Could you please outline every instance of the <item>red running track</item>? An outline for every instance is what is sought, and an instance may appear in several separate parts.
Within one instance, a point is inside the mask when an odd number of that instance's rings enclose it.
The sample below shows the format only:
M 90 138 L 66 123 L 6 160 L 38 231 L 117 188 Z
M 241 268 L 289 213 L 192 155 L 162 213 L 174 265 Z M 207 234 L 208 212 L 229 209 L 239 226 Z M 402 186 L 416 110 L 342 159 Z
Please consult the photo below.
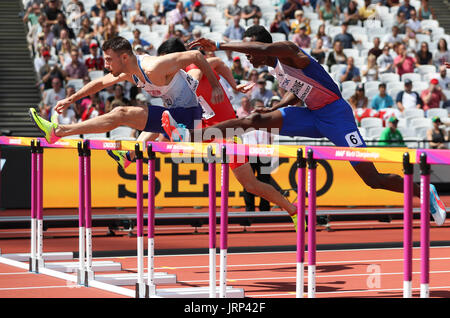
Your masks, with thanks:
M 317 251 L 317 297 L 402 297 L 403 261 L 403 250 L 399 248 L 382 249 L 344 250 Z M 246 297 L 263 298 L 295 298 L 295 278 L 296 268 L 294 252 L 268 252 L 262 253 L 228 254 L 228 282 L 231 286 L 244 289 Z M 0 265 L 0 297 L 48 297 L 90 298 L 101 297 L 123 297 L 119 295 L 92 288 L 79 287 L 70 282 L 40 274 L 34 274 L 10 266 Z M 317 235 L 317 244 L 358 243 L 402 242 L 402 220 L 395 220 L 390 223 L 382 223 L 374 221 L 331 222 L 332 233 L 319 228 Z M 266 225 L 253 225 L 244 232 L 242 226 L 230 226 L 229 248 L 247 246 L 291 246 L 295 244 L 295 235 L 291 224 L 270 224 Z M 160 287 L 208 286 L 208 255 L 178 255 L 176 256 L 155 256 L 155 264 L 157 271 L 176 273 L 179 283 L 175 286 L 162 286 Z M 156 249 L 208 247 L 208 237 L 203 233 L 193 234 L 194 230 L 189 227 L 157 227 Z M 450 297 L 450 247 L 432 247 L 431 253 L 430 297 Z M 45 233 L 44 251 L 76 251 L 78 247 L 77 229 L 51 229 Z M 128 250 L 136 250 L 136 238 L 127 236 L 105 237 L 106 228 L 94 230 L 93 246 L 95 251 Z M 29 247 L 28 230 L 0 232 L 0 247 L 3 253 L 28 252 Z M 420 271 L 419 249 L 414 248 L 413 287 L 414 297 L 418 296 Z M 431 240 L 435 242 L 449 240 L 449 226 L 439 227 L 431 226 Z M 122 263 L 123 271 L 136 271 L 136 257 L 125 257 L 112 259 Z M 419 230 L 415 219 L 414 241 L 418 241 Z
M 376 249 L 372 250 L 317 251 L 317 297 L 402 297 L 403 262 L 401 249 Z M 228 254 L 228 284 L 234 287 L 245 289 L 245 297 L 270 298 L 295 298 L 295 275 L 296 271 L 295 254 L 291 252 L 261 253 Z M 66 297 L 71 298 L 122 297 L 122 296 L 93 288 L 87 288 L 42 274 L 35 274 L 6 265 L 0 265 L 0 298 L 12 297 L 27 298 L 37 297 L 54 298 Z M 186 287 L 208 287 L 208 255 L 181 255 L 179 256 L 156 256 L 155 261 L 156 270 L 177 274 L 178 285 L 162 285 L 157 288 Z M 433 247 L 431 253 L 430 296 L 450 298 L 450 247 Z M 419 273 L 420 267 L 419 250 L 414 248 L 413 259 L 413 297 L 419 297 Z M 111 259 L 121 262 L 125 272 L 136 272 L 136 259 L 132 257 Z

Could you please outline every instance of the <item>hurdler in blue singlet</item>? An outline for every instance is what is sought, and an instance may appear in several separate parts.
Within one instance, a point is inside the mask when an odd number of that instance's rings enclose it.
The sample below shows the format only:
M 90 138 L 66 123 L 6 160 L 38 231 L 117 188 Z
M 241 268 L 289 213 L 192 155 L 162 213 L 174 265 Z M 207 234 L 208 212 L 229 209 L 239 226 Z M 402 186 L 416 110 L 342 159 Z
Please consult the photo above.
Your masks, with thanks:
M 270 68 L 270 73 L 276 77 L 280 87 L 292 93 L 302 101 L 307 107 L 301 107 L 291 106 L 280 108 L 283 118 L 283 125 L 280 132 L 281 135 L 294 136 L 301 136 L 313 138 L 319 138 L 326 137 L 337 146 L 350 147 L 365 147 L 366 145 L 358 130 L 351 106 L 343 99 L 338 86 L 330 76 L 317 61 L 302 50 L 302 51 L 310 60 L 309 65 L 303 69 L 298 69 L 282 64 L 278 59 L 275 68 Z

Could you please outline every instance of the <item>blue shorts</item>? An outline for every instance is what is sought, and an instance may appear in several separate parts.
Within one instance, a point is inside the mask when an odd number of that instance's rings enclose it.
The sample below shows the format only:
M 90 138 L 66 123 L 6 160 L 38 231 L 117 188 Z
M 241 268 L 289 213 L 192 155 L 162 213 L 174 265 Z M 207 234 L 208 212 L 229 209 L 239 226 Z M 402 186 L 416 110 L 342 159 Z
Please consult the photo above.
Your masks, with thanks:
M 283 117 L 283 124 L 279 135 L 296 136 L 300 136 L 314 138 L 319 138 L 326 137 L 337 146 L 342 147 L 366 147 L 365 141 L 359 132 L 351 106 L 344 99 L 340 99 L 330 104 L 329 104 L 318 110 L 311 110 L 307 108 L 290 106 L 279 109 Z M 360 162 L 351 162 L 353 166 Z
M 169 108 L 158 106 L 148 106 L 148 117 L 146 125 L 144 131 L 150 132 L 161 133 L 168 137 L 164 130 L 162 126 L 161 118 L 164 111 L 169 111 L 171 115 L 178 123 L 183 124 L 189 129 L 194 129 L 195 121 L 201 122 L 202 116 L 202 110 L 201 106 L 195 107 L 183 108 L 185 107 Z

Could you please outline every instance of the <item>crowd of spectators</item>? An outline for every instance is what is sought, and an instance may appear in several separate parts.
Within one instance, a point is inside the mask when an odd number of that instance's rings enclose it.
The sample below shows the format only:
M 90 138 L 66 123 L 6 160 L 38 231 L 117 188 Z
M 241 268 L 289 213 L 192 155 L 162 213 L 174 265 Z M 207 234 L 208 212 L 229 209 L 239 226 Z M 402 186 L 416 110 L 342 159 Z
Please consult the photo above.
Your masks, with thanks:
M 234 0 L 224 2 L 201 0 L 170 0 L 152 1 L 150 6 L 139 0 L 24 0 L 23 20 L 29 27 L 27 39 L 34 58 L 34 65 L 42 95 L 40 109 L 43 116 L 50 117 L 54 106 L 58 100 L 67 96 L 89 81 L 105 72 L 101 46 L 104 41 L 119 35 L 128 38 L 136 54 L 154 54 L 160 43 L 168 38 L 176 37 L 187 43 L 202 36 L 216 36 L 219 29 L 221 41 L 242 41 L 246 26 L 262 24 L 273 34 L 274 40 L 291 40 L 321 63 L 338 84 L 352 107 L 359 123 L 364 117 L 382 117 L 386 126 L 391 114 L 402 117 L 406 109 L 417 108 L 426 110 L 448 106 L 450 78 L 442 64 L 450 62 L 449 37 L 438 26 L 428 23 L 436 19 L 434 11 L 427 0 L 296 0 L 257 1 L 253 0 Z M 254 89 L 244 96 L 227 88 L 236 113 L 248 113 L 254 100 L 261 101 L 266 108 L 281 98 L 285 92 L 277 84 L 266 68 L 253 68 L 244 55 L 227 52 L 216 52 L 230 67 L 236 82 L 255 81 Z M 105 113 L 118 106 L 154 102 L 150 96 L 130 83 L 122 83 L 79 101 L 58 118 L 62 123 L 80 121 Z M 391 79 L 387 74 L 397 74 L 395 89 Z M 220 19 L 214 19 L 211 9 L 220 12 Z M 420 79 L 406 79 L 411 73 L 420 75 Z M 417 88 L 412 84 L 419 80 L 423 85 Z

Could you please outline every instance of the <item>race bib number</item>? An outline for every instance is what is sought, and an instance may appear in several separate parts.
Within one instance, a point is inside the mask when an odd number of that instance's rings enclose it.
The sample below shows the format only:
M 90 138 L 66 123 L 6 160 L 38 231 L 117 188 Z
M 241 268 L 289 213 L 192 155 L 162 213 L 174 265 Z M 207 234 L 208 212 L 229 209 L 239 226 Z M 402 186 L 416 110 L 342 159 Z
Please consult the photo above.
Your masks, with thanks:
M 345 137 L 346 140 L 349 147 L 356 147 L 364 145 L 357 131 L 353 131 L 355 132 L 348 133 Z
M 203 112 L 202 117 L 207 120 L 215 116 L 215 113 L 211 107 L 207 102 L 202 96 L 199 96 L 198 99 L 199 103 L 201 106 L 203 110 Z
M 305 101 L 312 90 L 313 86 L 296 78 L 286 74 L 280 84 L 280 86 L 284 89 L 289 91 L 298 97 L 300 100 Z
M 199 82 L 190 75 L 185 72 L 181 70 L 180 69 L 180 74 L 184 77 L 187 83 L 191 90 L 195 93 L 197 89 Z

